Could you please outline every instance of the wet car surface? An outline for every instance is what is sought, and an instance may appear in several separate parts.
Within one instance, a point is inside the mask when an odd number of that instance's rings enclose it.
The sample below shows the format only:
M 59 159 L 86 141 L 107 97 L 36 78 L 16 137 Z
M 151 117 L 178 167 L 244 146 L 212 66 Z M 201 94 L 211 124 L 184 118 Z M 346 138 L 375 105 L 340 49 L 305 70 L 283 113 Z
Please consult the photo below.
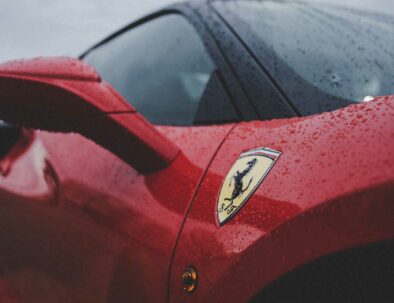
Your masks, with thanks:
M 0 120 L 0 191 L 0 301 L 15 302 L 265 302 L 317 301 L 389 301 L 392 295 L 394 188 L 394 51 L 392 38 L 394 19 L 390 16 L 320 4 L 279 1 L 194 1 L 172 5 L 130 24 L 86 51 L 80 58 L 40 58 L 7 62 L 0 65 Z

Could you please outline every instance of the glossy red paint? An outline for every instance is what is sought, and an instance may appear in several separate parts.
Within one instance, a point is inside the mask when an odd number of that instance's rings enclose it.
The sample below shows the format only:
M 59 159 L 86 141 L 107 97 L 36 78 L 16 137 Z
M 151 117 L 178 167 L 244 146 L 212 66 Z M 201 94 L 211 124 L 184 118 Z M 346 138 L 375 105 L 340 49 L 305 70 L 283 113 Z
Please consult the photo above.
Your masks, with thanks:
M 170 302 L 245 302 L 274 280 L 293 269 L 324 255 L 350 247 L 394 238 L 394 200 L 394 96 L 378 98 L 374 101 L 307 118 L 261 122 L 241 123 L 232 131 L 215 158 L 194 199 L 175 251 L 170 284 Z M 283 152 L 278 161 L 262 184 L 236 216 L 222 227 L 218 227 L 215 218 L 216 201 L 223 179 L 241 152 L 258 147 L 269 147 Z M 191 296 L 182 290 L 180 278 L 186 265 L 194 265 L 199 273 L 199 287 Z
M 180 150 L 173 143 L 163 136 L 130 105 L 104 81 L 102 81 L 93 68 L 80 60 L 60 57 L 61 58 L 42 58 L 14 61 L 0 65 L 0 109 L 2 119 L 11 123 L 18 124 L 38 129 L 61 132 L 77 132 L 93 140 L 116 154 L 140 172 L 146 173 L 156 171 L 166 166 L 174 160 Z
M 3 294 L 16 298 L 8 289 L 10 284 L 22 302 L 157 302 L 245 302 L 276 278 L 323 255 L 350 247 L 394 238 L 393 206 L 394 184 L 394 96 L 378 98 L 374 101 L 311 117 L 202 127 L 178 127 L 152 126 L 105 84 L 92 69 L 79 62 L 62 58 L 54 61 L 43 59 L 0 66 L 0 116 L 22 123 L 32 121 L 53 131 L 77 131 L 96 142 L 77 134 L 41 131 L 26 131 L 10 154 L 0 162 L 4 172 L 0 177 L 0 287 L 4 286 Z M 282 151 L 281 156 L 265 180 L 241 210 L 227 223 L 220 228 L 216 221 L 216 200 L 225 175 L 241 153 L 257 147 L 267 147 Z M 154 150 L 162 150 L 166 165 L 148 174 L 139 173 L 152 164 L 142 151 L 128 159 L 129 148 L 135 148 L 133 142 L 123 145 L 130 134 Z M 191 295 L 182 290 L 181 278 L 184 267 L 193 264 L 199 275 L 199 285 Z M 64 101 L 66 113 L 63 117 L 51 102 L 57 98 Z M 74 106 L 80 106 L 78 121 L 57 119 L 71 116 Z M 41 102 L 47 120 L 42 119 L 34 101 Z
M 66 57 L 38 57 L 31 59 L 23 59 L 10 61 L 0 64 L 0 73 L 4 74 L 36 77 L 57 79 L 90 81 L 97 82 L 101 81 L 100 77 L 93 67 L 77 59 Z
M 157 127 L 160 131 L 181 148 L 182 154 L 167 168 L 155 173 L 142 175 L 111 153 L 80 135 L 52 133 L 39 131 L 29 149 L 15 161 L 8 175 L 0 178 L 0 269 L 4 269 L 5 277 L 18 291 L 22 299 L 29 302 L 91 302 L 129 302 L 131 297 L 136 302 L 165 302 L 167 297 L 169 264 L 175 242 L 189 204 L 204 172 L 220 144 L 233 126 L 227 125 L 215 127 Z M 211 140 L 211 144 L 200 144 Z

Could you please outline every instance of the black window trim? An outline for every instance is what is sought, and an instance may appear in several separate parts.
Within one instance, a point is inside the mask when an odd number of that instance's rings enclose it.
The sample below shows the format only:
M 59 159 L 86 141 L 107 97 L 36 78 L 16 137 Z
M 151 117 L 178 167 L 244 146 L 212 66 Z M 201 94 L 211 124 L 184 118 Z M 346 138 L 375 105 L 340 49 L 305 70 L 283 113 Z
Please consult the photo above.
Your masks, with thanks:
M 261 70 L 267 77 L 269 80 L 271 85 L 278 93 L 281 97 L 282 99 L 291 109 L 297 116 L 301 116 L 300 112 L 298 110 L 295 106 L 289 99 L 275 79 L 273 78 L 264 65 L 263 62 L 260 61 L 252 50 L 231 25 L 227 22 L 219 11 L 212 5 L 212 1 L 211 0 L 209 5 L 212 9 L 219 17 L 227 27 L 231 30 L 233 34 L 242 45 L 252 57 Z
M 276 85 L 264 70 L 262 63 L 255 58 L 247 46 L 237 34 L 234 29 L 230 26 L 212 4 L 215 0 L 203 0 L 204 5 L 196 5 L 200 11 L 210 12 L 211 18 L 214 18 L 229 32 L 227 40 L 231 39 L 231 42 L 235 45 L 251 58 L 248 63 L 255 66 L 256 72 L 252 75 L 251 71 L 245 65 L 237 69 L 236 64 L 230 57 L 230 55 L 223 51 L 223 56 L 227 57 L 227 62 L 231 67 L 241 86 L 253 108 L 258 120 L 267 120 L 277 118 L 299 117 L 300 115 L 298 109 L 288 100 L 287 100 L 285 95 L 281 93 L 281 89 L 279 85 Z M 257 111 L 258 105 L 261 101 L 265 103 L 264 100 L 254 98 L 251 87 L 245 86 L 245 82 L 250 82 L 253 77 L 257 78 L 264 83 L 270 94 L 275 97 L 276 100 L 280 100 L 283 108 L 287 111 L 286 116 L 273 110 L 273 115 L 263 116 Z M 211 25 L 210 29 L 214 32 L 213 35 L 219 35 L 217 28 Z M 227 48 L 222 44 L 228 44 L 228 41 L 217 41 L 221 45 L 217 48 Z M 261 89 L 263 88 L 257 87 L 255 89 Z

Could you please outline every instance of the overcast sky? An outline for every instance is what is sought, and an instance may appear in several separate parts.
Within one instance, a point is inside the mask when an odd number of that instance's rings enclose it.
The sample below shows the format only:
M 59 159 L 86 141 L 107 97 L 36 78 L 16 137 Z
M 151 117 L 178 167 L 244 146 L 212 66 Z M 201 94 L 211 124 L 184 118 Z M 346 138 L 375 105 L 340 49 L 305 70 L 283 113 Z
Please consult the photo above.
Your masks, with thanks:
M 169 0 L 0 0 L 0 61 L 16 58 L 50 55 L 78 55 L 90 46 L 114 31 L 136 19 L 173 1 Z
M 129 23 L 137 18 L 175 1 L 171 0 L 0 0 L 0 62 L 11 59 L 39 56 L 68 55 L 76 56 L 96 42 L 120 27 Z M 394 0 L 314 0 L 312 1 L 334 2 L 371 10 L 394 13 Z

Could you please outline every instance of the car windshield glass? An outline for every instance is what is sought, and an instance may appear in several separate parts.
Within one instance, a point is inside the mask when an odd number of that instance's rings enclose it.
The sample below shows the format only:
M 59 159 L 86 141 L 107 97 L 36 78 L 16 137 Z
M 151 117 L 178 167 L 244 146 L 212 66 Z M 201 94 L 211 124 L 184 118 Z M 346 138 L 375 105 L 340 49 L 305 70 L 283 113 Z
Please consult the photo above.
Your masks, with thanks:
M 325 112 L 368 99 L 367 97 L 394 94 L 394 20 L 392 16 L 357 11 L 350 9 L 327 5 L 306 3 L 259 1 L 227 1 L 213 3 L 214 7 L 236 33 L 254 55 L 264 69 L 287 97 L 303 115 Z

